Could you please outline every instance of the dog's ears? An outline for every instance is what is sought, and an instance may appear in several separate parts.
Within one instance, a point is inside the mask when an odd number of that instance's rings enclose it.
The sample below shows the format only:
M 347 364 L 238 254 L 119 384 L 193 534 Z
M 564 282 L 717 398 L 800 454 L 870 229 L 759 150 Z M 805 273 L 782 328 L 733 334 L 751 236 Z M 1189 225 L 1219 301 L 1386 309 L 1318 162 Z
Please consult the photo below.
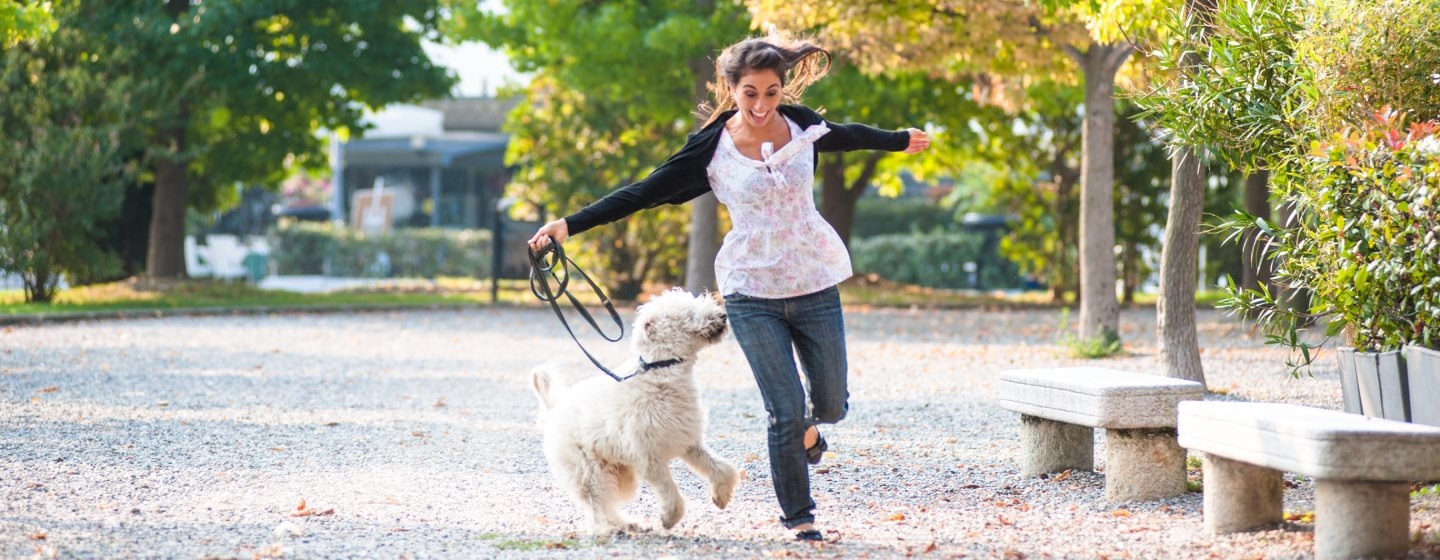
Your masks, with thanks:
M 649 338 L 653 338 L 654 330 L 654 322 L 651 318 L 647 318 L 643 321 L 641 326 L 647 339 Z

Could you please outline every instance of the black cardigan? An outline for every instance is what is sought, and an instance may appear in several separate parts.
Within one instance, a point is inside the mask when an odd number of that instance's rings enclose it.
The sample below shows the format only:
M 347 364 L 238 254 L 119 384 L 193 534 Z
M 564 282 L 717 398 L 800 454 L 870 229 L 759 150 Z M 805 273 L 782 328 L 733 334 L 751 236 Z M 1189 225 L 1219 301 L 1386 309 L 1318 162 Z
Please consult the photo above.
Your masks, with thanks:
M 575 235 L 597 226 L 622 219 L 637 211 L 655 207 L 665 203 L 676 204 L 684 203 L 711 191 L 706 170 L 718 145 L 725 122 L 736 112 L 732 110 L 720 115 L 713 123 L 690 135 L 684 147 L 642 180 L 619 189 L 565 218 L 569 235 Z M 814 110 L 800 105 L 780 105 L 778 111 L 804 129 L 824 122 L 830 130 L 815 143 L 816 152 L 827 152 L 875 149 L 902 151 L 909 146 L 909 133 L 905 131 L 887 131 L 860 124 L 836 124 L 827 122 Z

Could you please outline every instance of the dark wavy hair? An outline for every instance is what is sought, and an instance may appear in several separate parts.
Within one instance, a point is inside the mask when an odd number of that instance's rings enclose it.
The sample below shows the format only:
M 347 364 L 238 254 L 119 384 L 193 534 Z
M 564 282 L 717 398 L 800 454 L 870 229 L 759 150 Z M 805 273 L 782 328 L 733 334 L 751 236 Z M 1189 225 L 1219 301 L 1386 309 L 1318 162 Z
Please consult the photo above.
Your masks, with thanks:
M 781 78 L 783 102 L 798 103 L 804 90 L 827 73 L 830 65 L 830 52 L 808 39 L 786 37 L 778 35 L 749 38 L 725 48 L 716 60 L 715 80 L 709 88 L 713 97 L 713 104 L 707 103 L 699 107 L 698 114 L 706 117 L 705 125 L 712 124 L 723 112 L 736 108 L 731 92 L 744 74 L 759 70 L 773 70 Z

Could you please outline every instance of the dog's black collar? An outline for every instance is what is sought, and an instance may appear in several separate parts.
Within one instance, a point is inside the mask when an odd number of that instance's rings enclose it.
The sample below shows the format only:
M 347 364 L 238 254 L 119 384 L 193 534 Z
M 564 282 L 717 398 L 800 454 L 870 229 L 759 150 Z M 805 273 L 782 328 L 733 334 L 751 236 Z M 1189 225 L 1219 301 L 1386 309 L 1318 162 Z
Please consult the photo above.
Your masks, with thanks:
M 641 372 L 678 365 L 684 361 L 678 358 L 671 359 L 654 362 L 646 362 L 643 358 L 639 358 L 641 365 L 640 370 Z

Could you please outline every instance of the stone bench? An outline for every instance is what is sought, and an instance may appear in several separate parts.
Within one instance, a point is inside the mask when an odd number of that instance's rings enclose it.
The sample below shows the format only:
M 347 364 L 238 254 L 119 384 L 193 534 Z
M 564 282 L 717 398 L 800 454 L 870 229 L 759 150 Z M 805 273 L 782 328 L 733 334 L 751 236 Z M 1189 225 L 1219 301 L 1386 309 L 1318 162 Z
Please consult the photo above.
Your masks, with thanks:
M 1200 383 L 1152 375 L 1088 367 L 1006 371 L 1000 377 L 1000 406 L 1021 414 L 1022 475 L 1032 476 L 1069 469 L 1094 470 L 1094 428 L 1106 428 L 1106 498 L 1113 502 L 1152 499 L 1183 494 L 1186 490 L 1185 451 L 1176 443 L 1176 406 L 1182 400 L 1203 398 L 1204 388 Z
M 1283 472 L 1294 472 L 1313 478 L 1316 484 L 1315 549 L 1316 558 L 1340 558 L 1405 556 L 1409 546 L 1409 482 L 1440 479 L 1440 429 L 1322 409 L 1275 403 L 1224 402 L 1188 402 L 1180 404 L 1178 433 L 1181 447 L 1205 453 L 1203 518 L 1207 530 L 1218 535 L 1276 525 L 1283 520 Z

